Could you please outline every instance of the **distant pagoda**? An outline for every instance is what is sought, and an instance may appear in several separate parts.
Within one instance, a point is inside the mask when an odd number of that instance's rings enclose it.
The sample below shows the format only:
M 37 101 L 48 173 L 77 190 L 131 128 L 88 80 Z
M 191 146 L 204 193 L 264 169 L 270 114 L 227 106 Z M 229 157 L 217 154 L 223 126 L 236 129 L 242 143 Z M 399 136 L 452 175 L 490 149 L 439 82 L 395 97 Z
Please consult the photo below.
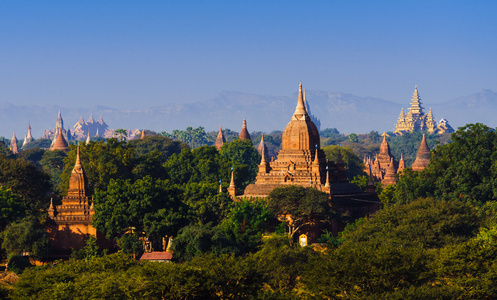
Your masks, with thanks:
M 424 113 L 418 90 L 416 85 L 407 115 L 405 114 L 403 109 L 402 109 L 397 122 L 394 133 L 399 135 L 403 135 L 405 133 L 410 133 L 416 131 L 420 132 L 425 131 L 429 133 L 436 133 L 440 134 L 445 133 L 450 133 L 454 132 L 454 131 L 446 119 L 443 119 L 445 123 L 438 126 L 432 112 L 431 107 L 427 114 Z

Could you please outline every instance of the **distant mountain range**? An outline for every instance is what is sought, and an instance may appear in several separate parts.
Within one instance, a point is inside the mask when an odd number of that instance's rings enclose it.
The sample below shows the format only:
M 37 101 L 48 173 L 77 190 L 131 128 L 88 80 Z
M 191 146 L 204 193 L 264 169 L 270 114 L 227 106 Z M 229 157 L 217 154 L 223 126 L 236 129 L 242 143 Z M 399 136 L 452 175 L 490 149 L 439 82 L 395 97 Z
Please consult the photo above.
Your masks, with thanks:
M 221 126 L 238 132 L 242 126 L 242 119 L 246 119 L 249 131 L 264 131 L 283 130 L 290 119 L 297 103 L 297 94 L 279 97 L 230 92 L 222 92 L 216 98 L 192 103 L 175 103 L 145 109 L 127 110 L 103 106 L 87 107 L 61 107 L 65 128 L 72 127 L 82 115 L 86 121 L 92 113 L 95 120 L 102 116 L 110 128 L 145 129 L 170 132 L 175 129 L 184 129 L 188 126 L 196 127 L 202 126 L 208 131 L 216 130 Z M 378 98 L 357 96 L 338 92 L 312 91 L 307 90 L 307 98 L 311 113 L 321 120 L 321 129 L 334 127 L 344 133 L 366 133 L 372 130 L 382 131 L 393 131 L 402 107 L 406 113 L 410 102 L 410 98 L 401 104 Z M 471 95 L 460 97 L 444 103 L 430 105 L 429 99 L 421 99 L 426 112 L 431 107 L 436 120 L 446 118 L 454 129 L 468 123 L 480 122 L 492 127 L 497 126 L 497 93 L 490 90 L 484 90 Z M 29 106 L 4 103 L 0 105 L 1 120 L 0 135 L 10 139 L 15 130 L 18 139 L 22 139 L 27 130 L 28 122 L 31 122 L 34 137 L 39 138 L 45 129 L 54 128 L 59 106 Z

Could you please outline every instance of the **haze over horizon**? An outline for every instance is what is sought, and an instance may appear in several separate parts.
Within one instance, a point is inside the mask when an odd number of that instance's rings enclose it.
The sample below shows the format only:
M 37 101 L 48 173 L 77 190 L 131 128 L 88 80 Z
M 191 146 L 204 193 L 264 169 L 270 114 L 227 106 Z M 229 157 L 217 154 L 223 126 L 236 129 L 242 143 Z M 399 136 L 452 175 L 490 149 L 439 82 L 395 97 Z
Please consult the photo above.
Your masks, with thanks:
M 213 99 L 223 91 L 234 91 L 258 95 L 289 96 L 296 91 L 300 79 L 308 90 L 332 91 L 385 99 L 406 106 L 412 95 L 414 85 L 418 85 L 424 103 L 441 103 L 486 89 L 497 91 L 497 55 L 497 42 L 493 37 L 497 27 L 497 20 L 494 16 L 497 6 L 494 1 L 375 1 L 316 1 L 303 3 L 295 1 L 190 1 L 186 2 L 172 1 L 94 1 L 76 2 L 54 1 L 17 1 L 0 3 L 0 88 L 0 103 L 12 103 L 16 105 L 53 105 L 67 107 L 88 107 L 99 105 L 128 109 L 195 102 Z

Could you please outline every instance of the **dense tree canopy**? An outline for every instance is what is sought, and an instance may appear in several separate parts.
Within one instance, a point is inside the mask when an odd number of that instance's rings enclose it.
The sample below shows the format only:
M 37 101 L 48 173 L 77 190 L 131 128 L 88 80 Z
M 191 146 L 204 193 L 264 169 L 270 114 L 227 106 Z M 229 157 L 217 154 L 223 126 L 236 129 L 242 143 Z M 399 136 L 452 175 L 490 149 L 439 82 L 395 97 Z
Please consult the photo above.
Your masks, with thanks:
M 354 153 L 351 148 L 347 147 L 343 147 L 331 145 L 322 148 L 325 154 L 327 159 L 336 163 L 338 158 L 338 151 L 340 151 L 341 156 L 344 163 L 347 176 L 350 180 L 356 176 L 364 175 L 364 165 L 361 159 L 356 155 Z
M 323 222 L 330 222 L 337 214 L 332 210 L 330 201 L 327 194 L 311 187 L 307 188 L 295 185 L 275 188 L 267 198 L 268 209 L 277 216 L 280 221 L 284 222 L 289 236 L 293 237 L 299 230 L 305 226 L 314 225 Z
M 389 202 L 406 203 L 414 200 L 419 197 L 432 197 L 442 200 L 456 200 L 485 202 L 497 199 L 497 168 L 495 162 L 497 158 L 497 132 L 482 124 L 469 124 L 457 130 L 451 137 L 452 142 L 444 145 L 439 145 L 431 150 L 430 164 L 420 173 L 408 170 L 400 177 Z

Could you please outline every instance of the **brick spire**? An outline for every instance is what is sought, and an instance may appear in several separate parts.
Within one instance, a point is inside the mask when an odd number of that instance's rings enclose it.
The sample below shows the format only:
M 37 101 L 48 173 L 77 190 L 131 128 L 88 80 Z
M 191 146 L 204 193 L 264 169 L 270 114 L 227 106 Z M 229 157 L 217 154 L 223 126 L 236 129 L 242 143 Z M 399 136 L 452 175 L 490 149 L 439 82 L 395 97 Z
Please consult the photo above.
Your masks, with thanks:
M 217 138 L 216 137 L 215 146 L 218 151 L 223 145 L 226 142 L 222 129 L 221 125 L 220 127 Z
M 393 157 L 392 157 L 388 166 L 387 166 L 385 175 L 382 181 L 382 183 L 384 187 L 388 185 L 394 184 L 396 183 L 396 179 L 395 176 L 396 172 L 394 164 Z
M 51 150 L 59 150 L 68 151 L 68 145 L 62 133 L 62 128 L 58 128 L 58 135 L 55 141 L 52 145 L 50 149 Z
M 237 193 L 237 188 L 235 184 L 234 177 L 234 169 L 232 166 L 231 171 L 231 181 L 229 186 L 227 190 L 231 197 L 234 199 Z
M 415 171 L 419 171 L 424 169 L 429 163 L 429 158 L 430 160 L 429 153 L 429 149 L 426 140 L 425 136 L 423 133 L 423 137 L 419 148 L 417 152 L 416 158 L 411 168 Z
M 243 121 L 242 129 L 239 135 L 239 139 L 242 140 L 251 140 L 250 135 L 247 129 L 247 124 L 245 118 Z
M 79 197 L 87 197 L 88 189 L 88 184 L 87 179 L 80 160 L 80 150 L 78 145 L 76 160 L 74 168 L 73 168 L 69 182 L 68 196 Z
M 298 100 L 297 104 L 296 109 L 292 118 L 292 119 L 299 120 L 303 120 L 310 119 L 305 107 L 303 93 L 302 89 L 302 85 L 303 84 L 299 83 L 299 91 Z
M 10 149 L 13 154 L 15 154 L 19 153 L 18 148 L 17 141 L 18 143 L 16 136 L 14 131 L 13 136 L 10 142 Z
M 403 153 L 401 153 L 401 158 L 400 158 L 398 167 L 397 172 L 399 175 L 405 168 L 405 162 L 403 158 Z
M 141 135 L 140 139 L 144 139 L 146 135 L 144 128 L 141 133 Z

